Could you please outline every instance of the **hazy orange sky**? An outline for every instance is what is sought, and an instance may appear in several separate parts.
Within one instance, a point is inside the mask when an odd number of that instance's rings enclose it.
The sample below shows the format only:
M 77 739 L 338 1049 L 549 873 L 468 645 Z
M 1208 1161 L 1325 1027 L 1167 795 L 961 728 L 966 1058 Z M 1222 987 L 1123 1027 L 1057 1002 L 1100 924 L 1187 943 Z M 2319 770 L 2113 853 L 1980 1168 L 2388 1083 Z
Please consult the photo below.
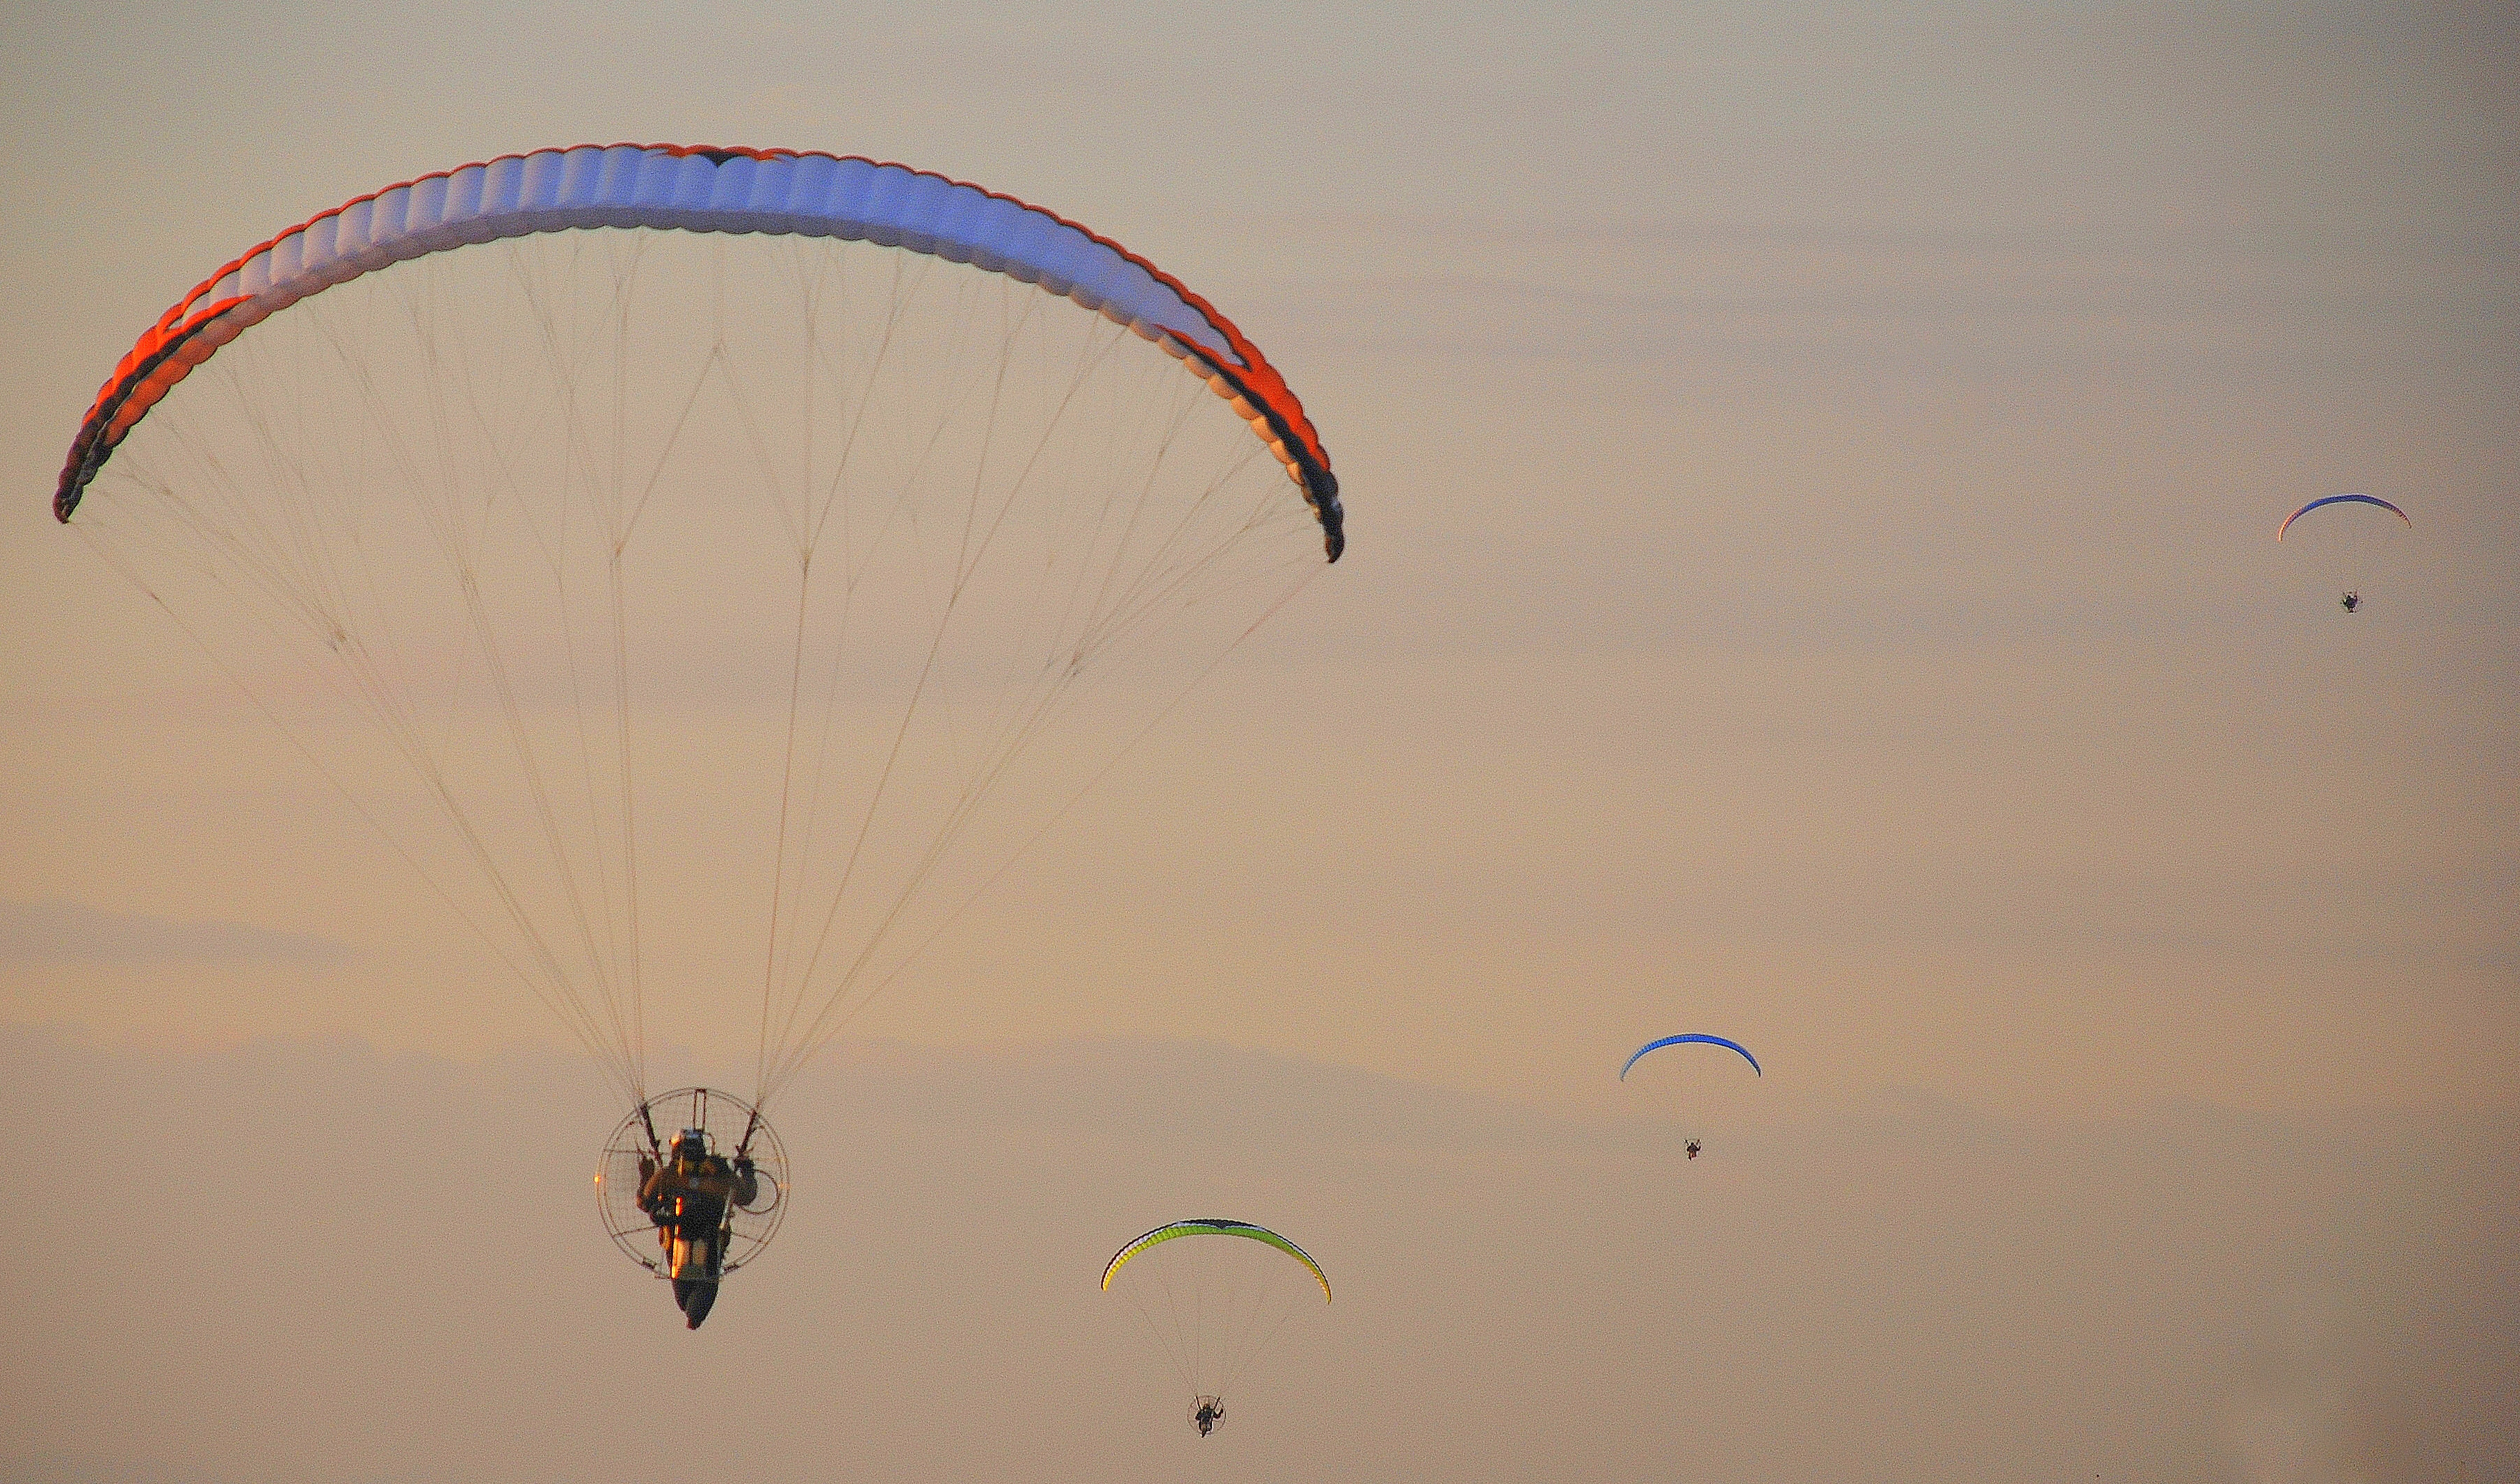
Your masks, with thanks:
M 1353 1280 L 1307 1348 L 1195 1462 L 1220 1477 L 2441 1479 L 2520 1472 L 2520 27 L 2496 6 L 1349 7 L 19 7 L 0 15 L 9 342 L 0 370 L 0 1014 L 19 1122 L 104 1161 L 70 1252 L 10 1267 L 40 1380 L 0 1405 L 0 1473 L 28 1478 L 641 1478 L 673 1386 L 762 1418 L 730 1444 L 742 1478 L 1136 1477 L 1189 1466 L 1174 1404 L 1089 1302 L 1110 1246 L 1192 1205 L 1282 1225 Z M 897 159 L 1009 192 L 1107 232 L 1192 283 L 1271 352 L 1321 427 L 1348 495 L 1350 553 L 1238 652 L 789 1097 L 797 1215 L 697 1337 L 599 1240 L 581 1184 L 613 1106 L 542 1011 L 487 976 L 397 862 L 146 604 L 51 519 L 47 498 L 81 412 L 133 337 L 212 268 L 292 223 L 393 181 L 519 149 L 623 139 L 817 149 Z M 1739 1036 L 1770 1070 L 1736 1151 L 1678 1170 L 1615 1066 L 1643 1038 L 1694 1026 Z M 2359 615 L 2271 538 L 2289 509 L 2348 489 L 2396 499 L 2414 521 Z M 511 1159 L 508 1246 L 477 1284 L 447 1246 L 446 1201 Z M 663 1001 L 653 1034 L 693 1075 L 733 1076 L 746 1042 Z M 1246 1100 L 1269 1117 L 1150 1129 L 1148 1109 Z M 244 1147 L 287 1193 L 248 1198 L 221 1151 Z

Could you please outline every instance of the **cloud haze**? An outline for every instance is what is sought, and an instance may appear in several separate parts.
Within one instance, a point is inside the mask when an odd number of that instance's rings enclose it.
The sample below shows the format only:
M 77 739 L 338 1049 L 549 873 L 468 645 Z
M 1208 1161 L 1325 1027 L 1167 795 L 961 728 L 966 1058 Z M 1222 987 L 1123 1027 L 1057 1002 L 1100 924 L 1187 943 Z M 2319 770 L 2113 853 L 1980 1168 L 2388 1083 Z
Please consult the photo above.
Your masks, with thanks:
M 176 922 L 158 918 L 108 912 L 68 901 L 0 901 L 0 961 L 32 964 L 158 962 L 273 962 L 317 967 L 337 966 L 354 953 L 348 945 L 313 935 L 274 932 L 243 923 L 222 922 Z

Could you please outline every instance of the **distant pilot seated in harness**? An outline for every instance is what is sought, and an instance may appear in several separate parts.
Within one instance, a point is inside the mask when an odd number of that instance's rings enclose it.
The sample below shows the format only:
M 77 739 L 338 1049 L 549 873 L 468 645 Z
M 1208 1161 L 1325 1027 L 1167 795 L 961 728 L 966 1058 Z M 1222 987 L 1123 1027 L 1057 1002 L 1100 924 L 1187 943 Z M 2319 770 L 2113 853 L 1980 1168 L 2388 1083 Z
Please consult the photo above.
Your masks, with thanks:
M 713 1305 L 731 1230 L 731 1208 L 748 1206 L 758 1197 L 758 1180 L 752 1159 L 741 1153 L 733 1160 L 709 1151 L 707 1135 L 700 1129 L 685 1129 L 676 1137 L 663 1163 L 643 1156 L 638 1204 L 656 1226 L 677 1306 L 686 1316 L 688 1328 L 698 1329 Z

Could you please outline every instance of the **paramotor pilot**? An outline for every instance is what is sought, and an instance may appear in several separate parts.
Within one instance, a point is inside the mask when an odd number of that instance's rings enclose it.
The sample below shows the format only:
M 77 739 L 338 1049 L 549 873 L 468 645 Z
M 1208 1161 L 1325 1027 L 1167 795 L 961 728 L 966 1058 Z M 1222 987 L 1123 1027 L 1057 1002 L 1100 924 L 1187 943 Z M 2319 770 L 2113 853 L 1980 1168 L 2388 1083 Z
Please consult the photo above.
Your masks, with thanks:
M 709 1150 L 705 1132 L 687 1128 L 676 1137 L 663 1162 L 642 1157 L 639 1205 L 656 1227 L 678 1308 L 686 1315 L 687 1328 L 698 1329 L 713 1305 L 731 1232 L 732 1208 L 752 1205 L 759 1192 L 754 1161 L 740 1152 L 733 1160 Z

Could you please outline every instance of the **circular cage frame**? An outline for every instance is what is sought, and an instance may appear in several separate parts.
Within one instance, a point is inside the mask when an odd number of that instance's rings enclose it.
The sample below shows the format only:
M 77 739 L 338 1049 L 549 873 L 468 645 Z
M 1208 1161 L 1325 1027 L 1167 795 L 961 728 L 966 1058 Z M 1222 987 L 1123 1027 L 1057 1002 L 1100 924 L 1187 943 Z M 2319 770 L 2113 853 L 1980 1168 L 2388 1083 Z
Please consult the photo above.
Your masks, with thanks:
M 702 1129 L 711 1153 L 748 1154 L 764 1183 L 753 1206 L 729 1205 L 730 1234 L 720 1275 L 730 1275 L 756 1258 L 775 1237 L 786 1217 L 790 1184 L 788 1159 L 778 1134 L 750 1102 L 714 1088 L 687 1087 L 656 1095 L 631 1110 L 613 1130 L 600 1154 L 595 1184 L 598 1211 L 608 1237 L 624 1254 L 658 1278 L 671 1277 L 654 1224 L 637 1201 L 645 1174 L 642 1162 L 661 1159 L 660 1141 L 667 1145 L 684 1129 Z

